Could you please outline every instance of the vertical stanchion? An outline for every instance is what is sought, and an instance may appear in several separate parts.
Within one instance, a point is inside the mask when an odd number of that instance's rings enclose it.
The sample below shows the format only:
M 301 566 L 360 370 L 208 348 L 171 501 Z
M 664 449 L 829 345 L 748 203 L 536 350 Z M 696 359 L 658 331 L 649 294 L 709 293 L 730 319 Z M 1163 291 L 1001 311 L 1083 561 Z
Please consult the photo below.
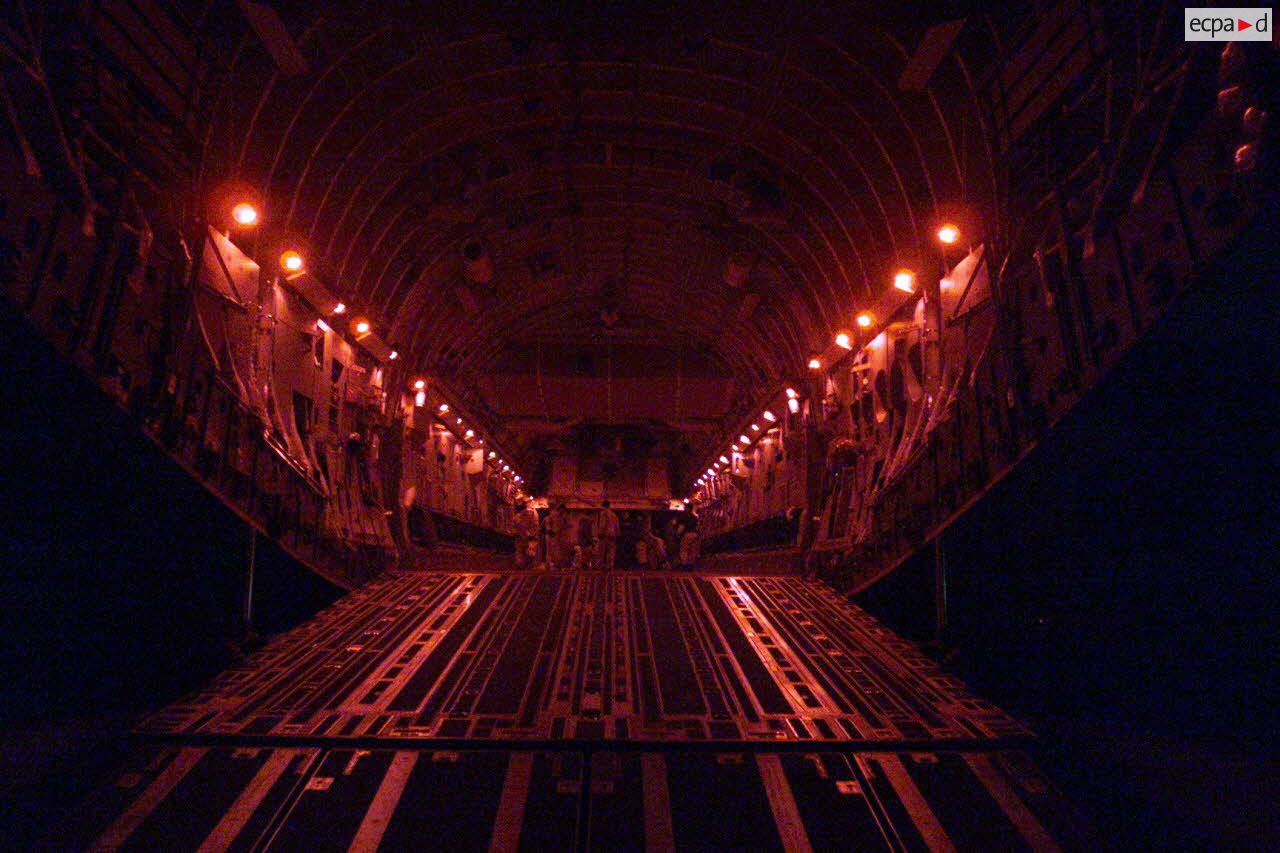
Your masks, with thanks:
M 249 528 L 250 536 L 246 582 L 243 613 L 243 623 L 245 637 L 253 634 L 252 621 L 252 612 L 256 559 L 256 529 L 251 524 Z

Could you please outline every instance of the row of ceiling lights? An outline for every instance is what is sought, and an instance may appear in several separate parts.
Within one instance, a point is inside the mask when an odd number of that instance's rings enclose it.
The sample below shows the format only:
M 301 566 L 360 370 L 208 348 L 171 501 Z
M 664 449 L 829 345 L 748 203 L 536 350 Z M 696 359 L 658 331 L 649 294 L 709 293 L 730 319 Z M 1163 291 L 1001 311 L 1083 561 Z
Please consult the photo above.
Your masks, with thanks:
M 910 269 L 903 268 L 895 272 L 892 284 L 895 289 L 908 294 L 914 293 L 916 288 L 916 273 Z M 951 246 L 958 242 L 961 235 L 959 227 L 951 223 L 943 223 L 937 230 L 936 237 L 943 246 Z M 695 486 L 704 486 L 719 473 L 722 466 L 729 464 L 729 457 L 723 454 L 695 482 Z M 851 350 L 854 345 L 854 335 L 846 330 L 838 330 L 834 340 L 836 345 L 845 350 Z M 876 318 L 870 311 L 862 311 L 855 316 L 855 324 L 860 329 L 868 329 L 874 325 Z M 786 388 L 789 411 L 797 414 L 800 405 L 798 393 L 792 388 Z M 751 444 L 751 437 L 743 433 L 728 452 L 739 453 Z M 822 371 L 824 364 L 821 355 L 815 354 L 808 359 L 807 368 L 812 371 Z M 765 410 L 761 417 L 771 423 L 777 419 L 772 412 Z M 752 432 L 758 432 L 760 428 L 757 422 L 751 425 Z
M 473 442 L 475 446 L 482 449 L 485 443 L 484 438 L 478 438 L 474 429 L 467 426 L 462 417 L 454 415 L 455 430 L 449 425 L 447 416 L 452 412 L 449 404 L 441 402 L 436 410 L 436 416 L 447 428 L 456 433 L 460 433 L 463 441 L 470 446 Z M 524 478 L 520 475 L 502 458 L 494 450 L 489 450 L 485 458 L 500 469 L 501 473 L 508 476 L 518 485 L 524 483 Z M 417 379 L 411 384 L 415 393 L 414 402 L 416 407 L 421 408 L 426 405 L 426 379 Z
M 288 280 L 303 274 L 306 270 L 305 258 L 296 249 L 287 249 L 279 256 L 279 267 Z M 258 224 L 260 217 L 258 210 L 252 203 L 240 202 L 232 206 L 231 217 L 234 223 L 241 228 L 251 228 Z M 350 320 L 350 330 L 358 341 L 374 332 L 372 324 L 366 317 L 356 316 Z M 331 316 L 340 316 L 347 313 L 348 307 L 339 300 L 330 311 Z M 322 331 L 330 331 L 332 327 L 321 318 L 316 324 Z M 395 348 L 391 348 L 387 356 L 388 360 L 395 360 L 400 356 Z
M 721 454 L 703 474 L 699 476 L 695 482 L 695 486 L 705 486 L 720 473 L 722 467 L 730 464 L 730 456 L 725 454 L 741 455 L 756 441 L 763 429 L 757 420 L 750 425 L 749 434 L 745 432 L 739 436 L 737 442 L 732 444 L 726 452 Z M 791 388 L 786 388 L 788 409 L 793 413 L 798 413 L 800 405 L 798 392 Z M 770 410 L 765 409 L 759 418 L 767 424 L 775 424 L 779 418 Z M 763 431 L 767 434 L 774 427 L 765 427 Z

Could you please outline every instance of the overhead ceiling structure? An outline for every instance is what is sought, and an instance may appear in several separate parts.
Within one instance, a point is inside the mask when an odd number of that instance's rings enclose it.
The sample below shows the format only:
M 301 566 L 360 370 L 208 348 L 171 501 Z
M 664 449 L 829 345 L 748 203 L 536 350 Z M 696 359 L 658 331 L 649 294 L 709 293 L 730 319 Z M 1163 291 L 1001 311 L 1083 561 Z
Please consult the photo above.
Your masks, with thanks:
M 955 12 L 847 3 L 823 11 L 796 4 L 746 9 L 718 3 L 713 11 L 666 21 L 622 4 L 546 15 L 530 10 L 501 13 L 444 4 L 384 4 L 376 17 L 336 4 L 240 3 L 254 29 L 231 61 L 212 103 L 202 174 L 207 183 L 231 182 L 256 188 L 272 222 L 308 253 L 309 266 L 399 349 L 405 369 L 437 377 L 520 452 L 537 446 L 541 436 L 586 421 L 623 424 L 657 420 L 686 434 L 692 456 L 711 450 L 750 410 L 804 370 L 808 357 L 884 292 L 898 266 L 917 264 L 941 217 L 965 214 L 971 232 L 994 207 L 995 173 L 974 82 L 998 47 L 997 25 Z M 547 392 L 548 378 L 583 380 L 578 417 L 569 417 Z M 645 394 L 645 406 L 618 406 L 617 400 Z M 647 363 L 660 382 L 636 385 Z

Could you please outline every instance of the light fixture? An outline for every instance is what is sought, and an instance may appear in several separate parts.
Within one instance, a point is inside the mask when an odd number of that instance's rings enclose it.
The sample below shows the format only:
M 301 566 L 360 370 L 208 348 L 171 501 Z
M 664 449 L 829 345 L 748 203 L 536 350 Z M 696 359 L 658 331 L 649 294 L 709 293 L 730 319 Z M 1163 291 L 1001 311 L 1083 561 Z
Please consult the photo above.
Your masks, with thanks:
M 469 439 L 467 440 L 473 439 L 475 435 L 474 430 L 470 429 L 467 429 L 464 434 L 464 438 Z
M 851 339 L 848 333 L 843 331 L 836 334 L 835 341 L 836 345 L 844 349 L 848 350 L 852 349 L 852 344 Z
M 352 329 L 357 336 L 364 336 L 369 334 L 372 328 L 370 322 L 366 319 L 362 318 L 358 318 L 352 322 Z
M 955 225 L 947 223 L 938 229 L 937 236 L 940 242 L 949 245 L 955 243 L 959 237 L 959 230 Z
M 719 462 L 722 464 L 728 464 L 729 460 L 725 456 L 721 455 L 719 458 Z
M 426 396 L 425 391 L 418 391 L 415 396 L 415 406 L 419 408 L 425 406 Z
M 449 407 L 447 403 L 442 403 L 438 408 L 439 413 L 444 414 L 449 413 Z
M 789 387 L 785 389 L 785 393 L 788 399 L 795 399 L 798 395 L 794 388 Z
M 234 206 L 232 210 L 232 216 L 234 220 L 238 225 L 247 227 L 255 224 L 258 219 L 258 213 L 255 207 L 251 204 L 243 202 Z
M 333 309 L 332 314 L 339 315 L 345 313 L 348 307 L 343 302 L 339 301 Z
M 760 430 L 760 426 L 756 423 L 751 424 L 751 429 L 753 432 L 757 432 Z
M 396 360 L 398 357 L 398 350 L 391 350 L 388 356 L 388 360 Z
M 280 264 L 281 268 L 288 272 L 298 272 L 302 270 L 304 265 L 303 257 L 296 251 L 292 250 L 287 250 L 280 255 Z
M 750 438 L 745 435 L 739 435 L 739 443 L 746 445 L 750 443 Z
M 425 380 L 419 379 L 414 382 L 413 386 L 415 390 L 420 391 L 424 390 L 426 385 Z
M 763 419 L 771 423 L 776 422 L 777 418 L 771 411 L 766 410 L 762 414 Z
M 861 328 L 868 328 L 873 324 L 874 318 L 869 312 L 862 312 L 857 315 L 856 320 L 857 325 Z
M 788 399 L 788 405 L 789 409 L 792 414 L 796 414 L 799 412 L 800 404 L 799 400 L 795 398 Z
M 330 332 L 331 330 L 327 323 L 322 319 L 317 319 L 316 324 L 318 329 L 326 333 Z
M 464 425 L 463 424 L 463 420 L 459 417 L 457 418 L 456 419 L 456 424 L 460 426 Z
M 509 472 L 511 470 L 509 465 L 504 465 L 502 466 L 502 470 L 505 474 L 505 472 Z
M 814 356 L 809 359 L 808 364 L 808 368 L 811 370 L 818 371 L 822 369 L 822 363 L 820 358 Z
M 496 452 L 492 451 L 491 450 L 488 454 L 487 458 L 491 460 L 495 459 L 496 457 Z
M 897 289 L 906 293 L 913 293 L 915 286 L 915 277 L 914 272 L 904 269 L 897 272 L 894 277 L 893 286 Z
M 736 453 L 740 452 L 741 448 L 736 444 L 732 445 L 731 446 L 731 450 Z

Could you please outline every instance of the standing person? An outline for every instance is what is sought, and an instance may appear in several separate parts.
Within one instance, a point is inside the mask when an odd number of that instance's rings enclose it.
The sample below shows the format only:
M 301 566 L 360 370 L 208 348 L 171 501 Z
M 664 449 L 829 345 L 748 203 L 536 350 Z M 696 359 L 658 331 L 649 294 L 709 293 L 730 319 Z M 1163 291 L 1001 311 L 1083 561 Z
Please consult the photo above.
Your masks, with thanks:
M 566 510 L 563 502 L 557 502 L 548 514 L 543 523 L 543 530 L 546 540 L 547 561 L 551 569 L 559 568 L 567 563 L 564 545 L 569 525 Z
M 678 515 L 673 514 L 668 520 L 663 532 L 665 551 L 673 563 L 676 561 L 683 532 L 683 527 Z
M 575 553 L 575 569 L 591 569 L 594 565 L 596 552 L 594 526 L 590 515 L 583 514 L 577 521 L 577 539 Z
M 524 569 L 535 563 L 538 549 L 539 519 L 536 511 L 524 501 L 518 501 L 516 505 L 516 515 L 514 520 L 515 542 L 515 562 L 517 568 Z
M 602 501 L 602 507 L 597 516 L 596 529 L 599 553 L 599 565 L 606 571 L 612 570 L 615 566 L 617 541 L 620 529 L 618 516 L 611 509 L 610 500 L 606 499 Z
M 682 569 L 686 571 L 692 571 L 698 561 L 700 554 L 700 542 L 697 532 L 695 519 L 691 518 L 686 521 L 686 528 L 681 540 L 679 548 L 679 562 Z

